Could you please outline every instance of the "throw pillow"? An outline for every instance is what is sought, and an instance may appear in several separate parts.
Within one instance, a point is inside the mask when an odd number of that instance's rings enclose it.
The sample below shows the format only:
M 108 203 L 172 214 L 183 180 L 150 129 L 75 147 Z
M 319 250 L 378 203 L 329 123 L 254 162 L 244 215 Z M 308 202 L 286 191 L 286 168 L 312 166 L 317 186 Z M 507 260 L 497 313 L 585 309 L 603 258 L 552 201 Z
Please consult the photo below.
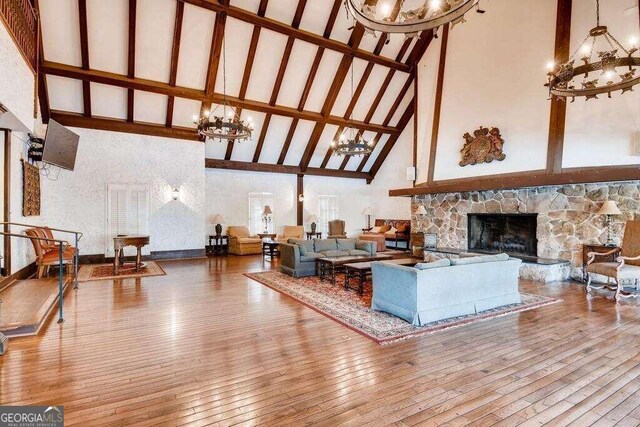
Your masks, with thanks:
M 380 226 L 375 226 L 377 227 L 373 227 L 370 231 L 372 233 L 381 233 L 381 231 L 382 227 Z
M 400 224 L 399 226 L 398 224 L 397 231 L 399 233 L 406 233 L 407 229 L 407 225 L 405 224 Z
M 388 225 L 385 225 L 381 226 L 381 228 L 380 233 L 384 233 L 388 232 L 391 228 L 392 227 Z
M 415 268 L 419 270 L 424 270 L 436 268 L 447 267 L 453 264 L 452 263 L 448 258 L 444 258 L 433 262 L 425 263 L 419 263 L 415 265 Z

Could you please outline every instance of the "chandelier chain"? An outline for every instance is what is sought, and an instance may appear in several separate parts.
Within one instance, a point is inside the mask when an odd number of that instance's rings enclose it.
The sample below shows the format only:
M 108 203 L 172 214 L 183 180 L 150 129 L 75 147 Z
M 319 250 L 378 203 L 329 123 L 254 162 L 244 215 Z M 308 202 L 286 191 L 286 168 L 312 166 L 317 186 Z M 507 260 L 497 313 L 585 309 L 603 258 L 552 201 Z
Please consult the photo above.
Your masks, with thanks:
M 600 1 L 598 0 L 596 0 L 596 10 L 597 26 L 600 26 Z

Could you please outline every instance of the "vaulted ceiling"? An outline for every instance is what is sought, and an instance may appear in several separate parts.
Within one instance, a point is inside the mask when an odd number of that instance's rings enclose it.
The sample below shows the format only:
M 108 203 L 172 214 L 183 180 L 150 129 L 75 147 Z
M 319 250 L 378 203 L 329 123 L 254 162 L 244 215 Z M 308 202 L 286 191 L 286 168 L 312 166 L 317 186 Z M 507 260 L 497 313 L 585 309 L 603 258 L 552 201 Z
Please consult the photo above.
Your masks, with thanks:
M 206 109 L 214 109 L 222 102 L 225 83 L 227 100 L 244 119 L 252 118 L 255 130 L 252 142 L 207 142 L 207 166 L 213 167 L 321 174 L 372 179 L 413 115 L 414 67 L 429 45 L 431 32 L 410 40 L 398 35 L 373 37 L 348 19 L 341 0 L 38 0 L 42 26 L 42 52 L 40 64 L 40 98 L 45 122 L 50 117 L 66 125 L 194 140 L 198 138 L 191 118 Z M 348 124 L 351 116 L 356 127 L 378 143 L 373 154 L 365 158 L 333 157 L 330 143 Z M 351 65 L 354 69 L 354 91 L 351 95 Z M 396 12 L 401 0 L 384 0 L 394 3 Z

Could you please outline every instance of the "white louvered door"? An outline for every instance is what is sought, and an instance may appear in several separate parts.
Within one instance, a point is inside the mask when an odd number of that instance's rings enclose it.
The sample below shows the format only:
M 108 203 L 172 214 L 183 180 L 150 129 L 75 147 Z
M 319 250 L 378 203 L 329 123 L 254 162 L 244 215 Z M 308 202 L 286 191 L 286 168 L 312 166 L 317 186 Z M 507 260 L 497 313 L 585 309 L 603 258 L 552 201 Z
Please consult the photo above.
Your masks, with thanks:
M 120 235 L 149 235 L 149 186 L 143 185 L 109 184 L 107 190 L 107 212 L 106 216 L 107 220 L 106 228 L 105 252 L 106 256 L 114 256 L 113 237 Z M 135 248 L 128 248 L 124 250 L 126 255 L 133 255 L 135 252 Z M 144 256 L 150 254 L 150 250 L 149 246 L 144 246 L 142 252 Z

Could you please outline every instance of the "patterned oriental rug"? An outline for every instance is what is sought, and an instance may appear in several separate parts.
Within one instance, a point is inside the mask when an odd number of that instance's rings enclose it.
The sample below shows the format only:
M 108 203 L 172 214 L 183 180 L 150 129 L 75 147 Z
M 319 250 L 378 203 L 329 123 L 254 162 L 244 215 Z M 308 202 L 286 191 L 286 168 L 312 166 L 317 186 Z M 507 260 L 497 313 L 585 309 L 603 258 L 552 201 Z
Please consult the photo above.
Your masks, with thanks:
M 380 344 L 387 344 L 401 340 L 482 321 L 510 314 L 534 309 L 542 306 L 560 302 L 561 300 L 549 297 L 521 293 L 522 302 L 474 314 L 452 318 L 435 322 L 419 327 L 414 326 L 402 319 L 390 314 L 370 309 L 372 293 L 370 282 L 365 285 L 363 297 L 354 290 L 344 290 L 342 274 L 338 278 L 335 286 L 328 281 L 320 281 L 319 277 L 294 278 L 282 273 L 272 272 L 246 273 L 245 276 L 288 296 L 322 314 Z M 355 279 L 352 284 L 355 288 Z
M 136 278 L 166 275 L 165 271 L 154 261 L 145 262 L 146 266 L 142 267 L 139 272 L 135 272 L 135 265 L 132 263 L 126 263 L 119 268 L 119 273 L 116 277 L 113 273 L 113 264 L 83 265 L 80 269 L 78 275 L 78 281 L 81 282 L 110 279 L 117 279 Z

